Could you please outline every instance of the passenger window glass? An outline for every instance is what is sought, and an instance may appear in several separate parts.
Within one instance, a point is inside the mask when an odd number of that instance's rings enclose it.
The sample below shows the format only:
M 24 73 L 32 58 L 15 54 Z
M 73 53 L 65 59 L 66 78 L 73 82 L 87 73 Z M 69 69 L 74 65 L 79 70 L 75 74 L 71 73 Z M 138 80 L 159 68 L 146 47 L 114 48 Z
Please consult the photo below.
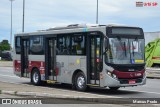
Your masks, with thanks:
M 61 36 L 57 38 L 59 39 L 58 40 L 57 43 L 58 41 L 57 48 L 57 54 L 62 55 L 66 55 L 70 54 L 70 47 L 69 49 L 70 40 L 69 36 Z
M 81 36 L 74 35 L 73 37 L 72 35 L 72 43 L 71 48 L 72 52 L 70 52 L 74 55 L 84 55 L 85 53 L 85 36 L 81 35 Z
M 43 37 L 41 36 L 33 36 L 32 38 L 31 36 L 30 43 L 30 54 L 34 54 L 32 55 L 36 54 L 34 55 L 40 55 L 44 54 L 44 50 L 43 41 Z
M 57 54 L 62 55 L 84 55 L 85 53 L 85 48 L 86 50 L 85 45 L 85 36 L 81 34 L 79 35 L 75 34 L 77 35 L 71 34 L 68 34 L 64 35 L 58 35 L 57 44 Z
M 20 37 L 16 37 L 16 42 L 15 47 L 17 55 L 18 54 L 20 54 L 21 50 L 21 48 Z

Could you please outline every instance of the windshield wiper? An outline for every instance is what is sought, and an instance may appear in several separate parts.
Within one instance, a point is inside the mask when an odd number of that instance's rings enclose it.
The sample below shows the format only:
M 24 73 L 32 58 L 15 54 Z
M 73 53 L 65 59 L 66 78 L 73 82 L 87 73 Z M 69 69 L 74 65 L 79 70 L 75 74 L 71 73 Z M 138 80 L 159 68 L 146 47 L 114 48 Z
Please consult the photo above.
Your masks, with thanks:
M 135 54 L 134 49 L 134 45 L 132 40 L 132 53 L 134 58 L 134 52 Z
M 124 44 L 125 56 L 127 56 L 126 47 L 126 43 L 124 41 Z

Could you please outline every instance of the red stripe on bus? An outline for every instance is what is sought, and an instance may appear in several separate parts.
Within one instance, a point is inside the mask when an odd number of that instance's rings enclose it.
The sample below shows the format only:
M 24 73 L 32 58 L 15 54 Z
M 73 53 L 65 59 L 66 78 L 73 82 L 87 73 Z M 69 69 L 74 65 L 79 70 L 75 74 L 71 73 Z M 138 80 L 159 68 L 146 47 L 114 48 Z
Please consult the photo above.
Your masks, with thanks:
M 127 78 L 125 79 L 130 78 L 139 78 L 143 77 L 145 70 L 138 71 L 130 72 L 126 72 L 122 71 L 124 72 L 115 70 L 113 72 L 118 78 L 122 79 L 123 77 L 123 79 Z
M 43 61 L 29 61 L 28 66 L 28 71 L 31 72 L 34 67 L 38 68 L 40 72 L 40 74 L 44 74 L 45 70 L 45 62 Z M 17 72 L 21 72 L 21 61 L 19 60 L 14 60 L 14 71 Z M 42 68 L 43 68 L 43 69 L 42 70 Z

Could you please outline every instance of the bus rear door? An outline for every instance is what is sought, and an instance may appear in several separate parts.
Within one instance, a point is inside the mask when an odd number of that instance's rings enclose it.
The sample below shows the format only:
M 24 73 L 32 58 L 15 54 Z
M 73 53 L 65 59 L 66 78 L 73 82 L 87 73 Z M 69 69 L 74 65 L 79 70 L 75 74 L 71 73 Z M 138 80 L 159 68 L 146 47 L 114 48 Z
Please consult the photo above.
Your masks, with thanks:
M 29 69 L 28 71 L 29 63 L 28 57 L 29 53 L 29 39 L 27 38 L 22 38 L 21 41 L 21 51 L 22 49 L 21 54 L 21 77 L 29 77 Z
M 57 80 L 56 65 L 56 39 L 54 38 L 46 38 L 45 42 L 46 41 L 45 45 L 46 44 L 45 58 L 46 60 L 45 59 L 46 65 L 46 70 L 45 74 L 46 76 L 46 80 Z

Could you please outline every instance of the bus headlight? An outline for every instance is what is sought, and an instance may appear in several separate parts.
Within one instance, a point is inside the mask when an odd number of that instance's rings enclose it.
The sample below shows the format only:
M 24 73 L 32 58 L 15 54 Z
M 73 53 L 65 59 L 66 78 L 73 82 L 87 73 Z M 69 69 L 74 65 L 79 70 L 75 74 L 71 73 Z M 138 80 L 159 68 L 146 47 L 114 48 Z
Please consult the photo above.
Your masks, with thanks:
M 107 70 L 107 74 L 111 77 L 115 79 L 117 79 L 117 76 L 111 72 Z
M 114 74 L 112 74 L 112 78 L 117 79 L 117 76 Z
M 112 73 L 109 71 L 107 71 L 107 74 L 112 77 Z

